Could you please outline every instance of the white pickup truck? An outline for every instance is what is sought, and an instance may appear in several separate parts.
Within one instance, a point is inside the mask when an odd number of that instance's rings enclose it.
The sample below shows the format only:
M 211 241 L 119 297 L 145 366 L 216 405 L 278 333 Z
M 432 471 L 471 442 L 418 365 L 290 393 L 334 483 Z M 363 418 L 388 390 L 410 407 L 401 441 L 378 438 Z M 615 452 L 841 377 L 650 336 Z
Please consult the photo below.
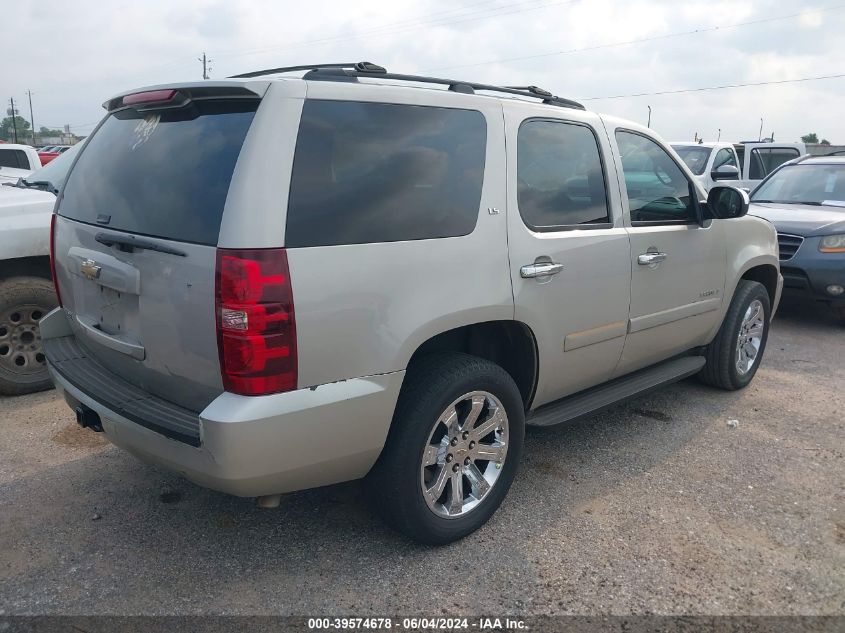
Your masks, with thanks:
M 16 169 L 25 173 L 12 179 L 0 180 L 0 395 L 16 395 L 52 387 L 47 372 L 38 323 L 56 304 L 49 259 L 50 224 L 57 193 L 62 186 L 80 143 L 45 166 L 34 171 Z M 5 149 L 25 146 L 0 144 L 0 157 Z M 3 166 L 0 173 L 12 170 Z
M 19 144 L 0 143 L 0 182 L 13 182 L 32 173 L 33 171 L 41 168 L 41 163 L 37 152 L 34 148 L 27 145 Z
M 771 172 L 785 162 L 806 154 L 806 146 L 802 143 L 779 143 L 765 141 L 736 143 L 722 142 L 672 142 L 671 146 L 692 171 L 695 177 L 707 191 L 718 183 L 727 184 L 748 190 L 752 189 Z

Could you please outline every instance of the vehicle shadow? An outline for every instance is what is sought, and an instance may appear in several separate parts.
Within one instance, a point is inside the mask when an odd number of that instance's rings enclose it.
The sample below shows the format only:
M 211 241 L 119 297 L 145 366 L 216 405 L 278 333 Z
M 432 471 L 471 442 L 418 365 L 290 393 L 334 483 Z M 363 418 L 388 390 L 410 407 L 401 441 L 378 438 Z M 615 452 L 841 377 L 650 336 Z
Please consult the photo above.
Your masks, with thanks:
M 18 544 L 18 550 L 5 552 L 6 565 L 0 565 L 0 581 L 12 612 L 36 608 L 31 596 L 45 594 L 43 603 L 92 613 L 162 608 L 202 612 L 201 605 L 185 601 L 202 585 L 202 593 L 218 605 L 253 613 L 266 609 L 268 592 L 284 604 L 336 611 L 360 605 L 360 577 L 369 578 L 368 598 L 387 608 L 392 584 L 414 581 L 427 596 L 419 599 L 417 609 L 438 608 L 437 597 L 449 591 L 438 579 L 441 571 L 454 566 L 453 557 L 470 553 L 480 544 L 498 549 L 496 558 L 475 560 L 474 570 L 493 579 L 502 568 L 520 568 L 523 552 L 514 542 L 527 542 L 566 518 L 576 504 L 607 494 L 624 481 L 679 452 L 702 429 L 676 402 L 713 400 L 711 391 L 689 381 L 590 418 L 559 427 L 528 430 L 522 468 L 503 507 L 486 526 L 468 539 L 442 548 L 421 547 L 390 530 L 369 510 L 360 483 L 354 482 L 286 495 L 279 510 L 259 510 L 253 501 L 208 491 L 113 448 L 0 486 L 0 542 Z M 708 403 L 711 410 L 730 406 L 729 399 Z M 84 579 L 81 585 L 67 584 L 67 574 Z M 498 593 L 493 581 L 478 591 Z M 338 596 L 338 587 L 347 587 L 348 596 Z M 373 595 L 373 581 L 385 594 Z
M 800 298 L 794 297 L 787 293 L 783 297 L 773 321 L 775 328 L 783 324 L 805 328 L 822 328 L 841 327 L 845 326 L 845 321 L 839 319 L 827 305 L 820 302 L 808 301 Z

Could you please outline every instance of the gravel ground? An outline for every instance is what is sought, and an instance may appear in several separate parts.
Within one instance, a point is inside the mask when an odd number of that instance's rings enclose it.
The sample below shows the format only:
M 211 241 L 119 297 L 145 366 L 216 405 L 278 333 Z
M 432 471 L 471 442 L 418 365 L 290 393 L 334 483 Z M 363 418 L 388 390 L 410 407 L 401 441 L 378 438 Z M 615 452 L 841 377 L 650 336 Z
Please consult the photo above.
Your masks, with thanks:
M 111 447 L 96 434 L 78 429 L 68 408 L 52 392 L 0 400 L 0 614 L 168 614 L 221 613 L 322 615 L 451 614 L 845 614 L 845 473 L 842 406 L 845 389 L 845 330 L 824 310 L 784 307 L 774 326 L 763 366 L 749 389 L 725 394 L 689 380 L 583 421 L 557 428 L 528 430 L 523 466 L 505 503 L 488 525 L 466 540 L 440 549 L 418 546 L 389 531 L 369 513 L 357 482 L 288 495 L 278 510 L 259 510 L 252 502 L 204 490 Z

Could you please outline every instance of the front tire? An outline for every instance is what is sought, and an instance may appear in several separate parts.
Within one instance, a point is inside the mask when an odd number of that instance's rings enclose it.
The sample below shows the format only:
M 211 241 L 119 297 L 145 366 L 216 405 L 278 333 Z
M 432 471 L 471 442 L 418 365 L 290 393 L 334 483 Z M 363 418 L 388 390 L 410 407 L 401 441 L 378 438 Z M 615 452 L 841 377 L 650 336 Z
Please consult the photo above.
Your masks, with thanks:
M 0 395 L 19 395 L 52 388 L 42 347 L 38 321 L 58 304 L 51 281 L 40 277 L 28 276 L 8 279 L 0 282 Z
M 707 348 L 705 355 L 706 363 L 699 376 L 704 383 L 727 390 L 737 390 L 745 387 L 750 383 L 760 365 L 768 338 L 771 316 L 771 307 L 768 293 L 763 285 L 757 282 L 746 280 L 740 280 L 719 332 Z
M 464 537 L 482 526 L 501 504 L 516 474 L 524 439 L 524 407 L 518 388 L 508 373 L 492 362 L 465 354 L 445 353 L 423 358 L 409 367 L 398 401 L 390 432 L 381 456 L 365 481 L 369 494 L 386 522 L 412 539 L 429 544 L 445 544 Z

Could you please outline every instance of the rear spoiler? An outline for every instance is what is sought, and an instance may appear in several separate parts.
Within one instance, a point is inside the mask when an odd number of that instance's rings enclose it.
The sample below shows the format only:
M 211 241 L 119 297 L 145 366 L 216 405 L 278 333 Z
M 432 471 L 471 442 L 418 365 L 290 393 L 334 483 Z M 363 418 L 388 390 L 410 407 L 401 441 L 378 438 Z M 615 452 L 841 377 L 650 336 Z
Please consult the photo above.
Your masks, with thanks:
M 204 99 L 225 98 L 261 99 L 265 94 L 270 82 L 258 82 L 203 81 L 175 85 L 171 84 L 146 87 L 124 92 L 114 96 L 103 103 L 103 108 L 110 112 L 116 111 L 131 107 L 138 110 L 167 107 L 181 107 L 191 101 Z

